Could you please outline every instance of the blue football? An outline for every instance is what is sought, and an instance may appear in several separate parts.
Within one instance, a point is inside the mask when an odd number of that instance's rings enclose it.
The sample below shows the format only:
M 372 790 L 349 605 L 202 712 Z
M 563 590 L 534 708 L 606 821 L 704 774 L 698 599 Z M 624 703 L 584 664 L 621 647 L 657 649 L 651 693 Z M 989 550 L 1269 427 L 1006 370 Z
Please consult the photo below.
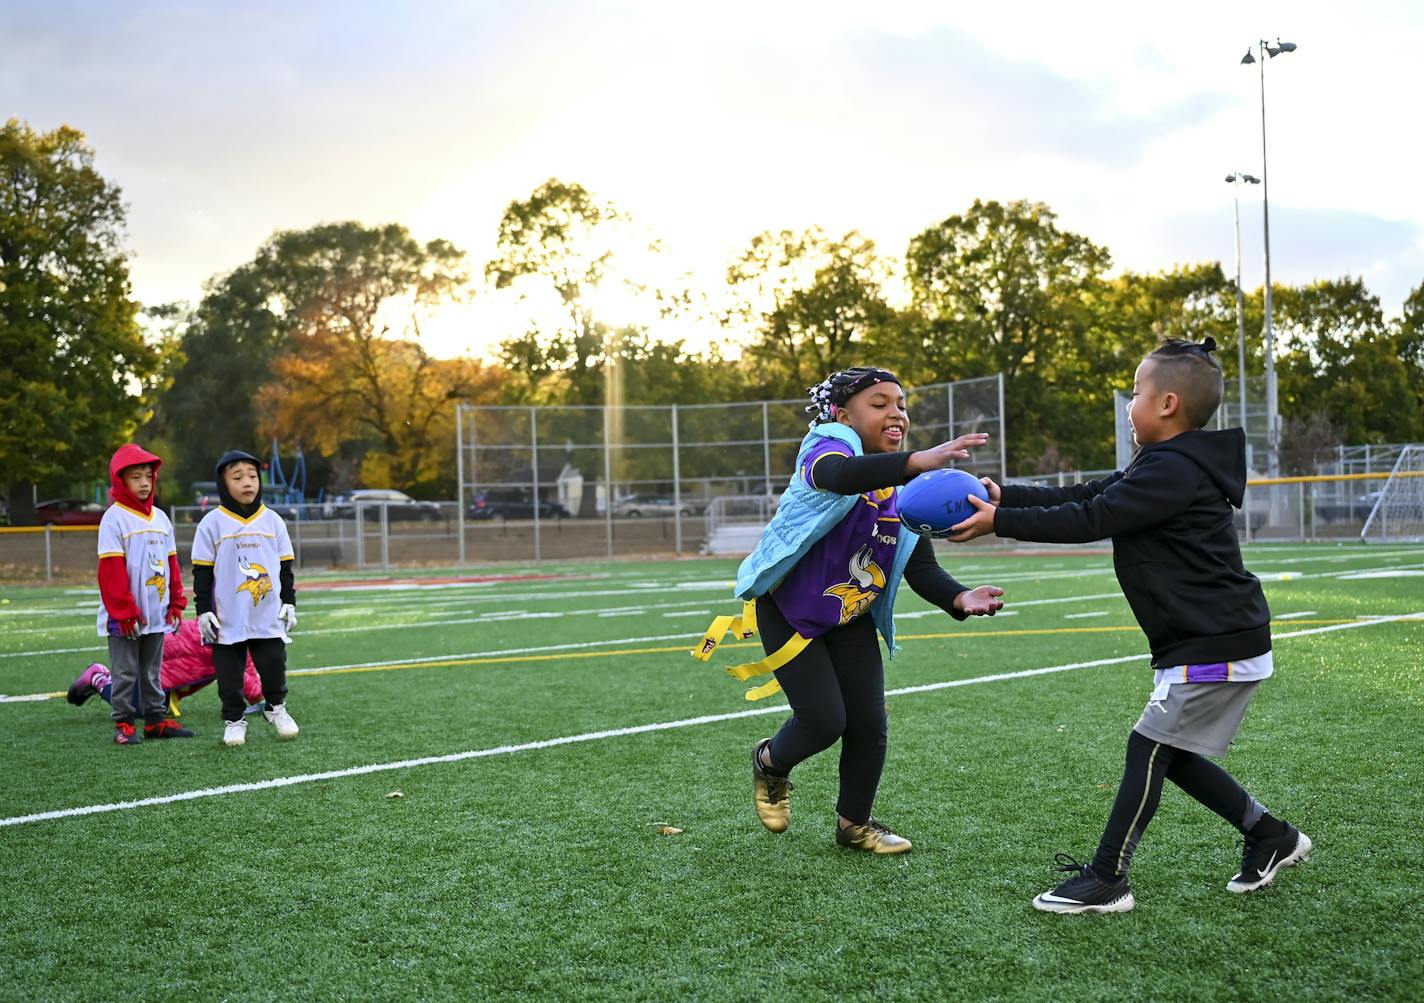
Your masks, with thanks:
M 963 470 L 943 468 L 918 475 L 898 491 L 898 511 L 901 521 L 917 533 L 934 536 L 948 536 L 950 527 L 962 522 L 977 511 L 967 499 L 972 494 L 988 502 L 988 492 L 977 478 Z

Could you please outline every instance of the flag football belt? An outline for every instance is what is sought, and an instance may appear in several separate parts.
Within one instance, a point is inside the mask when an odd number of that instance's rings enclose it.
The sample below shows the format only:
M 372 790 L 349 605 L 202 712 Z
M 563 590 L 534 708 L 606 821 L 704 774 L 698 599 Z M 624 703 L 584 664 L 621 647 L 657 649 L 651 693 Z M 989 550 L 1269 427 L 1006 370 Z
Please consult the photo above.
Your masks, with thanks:
M 689 653 L 699 661 L 706 662 L 729 632 L 744 640 L 756 636 L 756 605 L 754 599 L 745 603 L 741 616 L 726 615 L 715 618 L 699 645 Z M 759 661 L 740 664 L 727 668 L 727 673 L 739 680 L 746 681 L 775 671 L 790 662 L 809 644 L 811 640 L 796 633 L 780 648 Z M 770 681 L 748 690 L 744 696 L 750 701 L 759 700 L 782 691 L 779 682 L 773 677 Z

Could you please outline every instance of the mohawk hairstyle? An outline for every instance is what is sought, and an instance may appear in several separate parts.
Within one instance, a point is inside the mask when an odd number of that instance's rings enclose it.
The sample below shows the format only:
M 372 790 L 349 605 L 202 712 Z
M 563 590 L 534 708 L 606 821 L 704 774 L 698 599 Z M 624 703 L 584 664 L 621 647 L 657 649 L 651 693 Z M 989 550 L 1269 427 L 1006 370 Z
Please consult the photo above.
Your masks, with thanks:
M 1214 339 L 1209 336 L 1199 343 L 1173 338 L 1166 339 L 1146 357 L 1155 363 L 1152 378 L 1158 389 L 1177 393 L 1185 417 L 1193 428 L 1203 428 L 1219 407 L 1223 393 L 1223 376 L 1221 366 L 1213 354 L 1218 346 Z

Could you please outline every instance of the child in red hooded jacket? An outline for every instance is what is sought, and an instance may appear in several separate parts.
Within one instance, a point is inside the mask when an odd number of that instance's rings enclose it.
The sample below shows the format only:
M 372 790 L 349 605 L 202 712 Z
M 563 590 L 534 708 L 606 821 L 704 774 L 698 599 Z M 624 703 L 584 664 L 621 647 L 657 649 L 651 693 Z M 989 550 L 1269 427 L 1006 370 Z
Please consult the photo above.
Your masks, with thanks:
M 165 631 L 178 626 L 185 605 L 174 532 L 167 515 L 153 505 L 160 459 L 133 443 L 119 448 L 110 460 L 111 504 L 104 512 L 98 531 L 98 581 L 101 598 L 97 632 L 108 640 L 112 680 L 112 718 L 115 723 L 115 742 L 123 745 L 136 744 L 144 738 L 191 737 L 194 733 L 168 717 L 160 676 Z M 136 716 L 146 720 L 142 735 L 133 728 Z

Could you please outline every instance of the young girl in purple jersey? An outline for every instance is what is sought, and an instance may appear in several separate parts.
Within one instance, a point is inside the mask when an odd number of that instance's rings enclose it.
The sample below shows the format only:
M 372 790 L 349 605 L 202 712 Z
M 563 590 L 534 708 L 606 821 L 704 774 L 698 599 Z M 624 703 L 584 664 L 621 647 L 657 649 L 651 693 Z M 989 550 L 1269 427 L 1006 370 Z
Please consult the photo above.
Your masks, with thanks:
M 960 621 L 971 615 L 992 615 L 1002 607 L 1002 589 L 987 585 L 972 589 L 958 583 L 938 565 L 931 543 L 902 525 L 896 511 L 896 487 L 923 473 L 969 457 L 969 449 L 986 444 L 989 436 L 976 432 L 919 452 L 904 451 L 910 421 L 898 377 L 883 369 L 858 367 L 837 372 L 809 391 L 815 418 L 799 452 L 795 475 L 760 543 L 739 569 L 736 595 L 748 603 L 745 614 L 729 628 L 746 636 L 759 629 L 767 658 L 728 671 L 742 679 L 772 671 L 776 681 L 749 692 L 749 700 L 784 690 L 793 713 L 774 737 L 758 743 L 753 753 L 754 804 L 762 823 L 774 833 L 786 830 L 790 824 L 789 773 L 800 762 L 841 741 L 837 841 L 842 846 L 883 854 L 906 853 L 912 845 L 870 815 L 885 760 L 888 734 L 882 657 L 876 635 L 878 627 L 893 657 L 895 649 L 891 611 L 902 576 L 916 593 Z M 728 626 L 726 617 L 715 624 L 694 656 L 706 661 Z

